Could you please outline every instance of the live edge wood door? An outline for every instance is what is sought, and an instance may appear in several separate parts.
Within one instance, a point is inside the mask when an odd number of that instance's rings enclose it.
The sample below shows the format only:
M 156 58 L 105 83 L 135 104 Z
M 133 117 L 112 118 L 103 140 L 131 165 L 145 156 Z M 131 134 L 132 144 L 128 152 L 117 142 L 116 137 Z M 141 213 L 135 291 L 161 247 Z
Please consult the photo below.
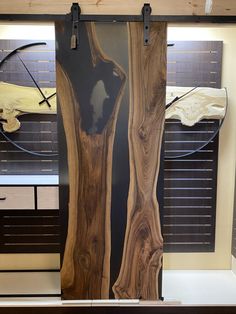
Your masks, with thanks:
M 104 23 L 80 22 L 79 27 L 79 47 L 75 50 L 70 50 L 71 22 L 69 21 L 56 23 L 57 92 L 60 109 L 59 126 L 60 168 L 61 183 L 60 198 L 61 206 L 67 214 L 62 215 L 63 225 L 66 230 L 62 247 L 62 262 L 61 273 L 62 293 L 63 299 L 133 299 L 156 300 L 161 297 L 161 276 L 163 245 L 160 223 L 158 199 L 156 193 L 160 164 L 160 154 L 164 121 L 166 77 L 166 23 L 152 22 L 150 29 L 150 46 L 143 46 L 143 23 L 136 22 L 124 23 Z M 67 181 L 69 186 L 68 193 L 66 189 Z

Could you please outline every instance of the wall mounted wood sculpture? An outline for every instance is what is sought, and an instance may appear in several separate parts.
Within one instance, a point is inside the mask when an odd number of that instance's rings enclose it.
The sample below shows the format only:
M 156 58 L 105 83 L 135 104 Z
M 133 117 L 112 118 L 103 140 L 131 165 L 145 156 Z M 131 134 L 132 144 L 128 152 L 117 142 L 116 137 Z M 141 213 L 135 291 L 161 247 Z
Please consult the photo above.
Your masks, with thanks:
M 0 173 L 3 175 L 54 175 L 58 174 L 57 141 L 57 126 L 56 103 L 55 87 L 56 83 L 55 72 L 55 40 L 36 41 L 32 40 L 0 39 L 0 115 L 1 119 L 0 136 L 1 141 L 0 154 Z M 44 101 L 47 96 L 49 105 Z
M 170 103 L 177 97 L 186 94 L 183 98 L 174 102 L 173 105 L 169 106 L 166 111 L 166 119 L 175 119 L 180 120 L 182 124 L 188 126 L 192 126 L 201 120 L 206 119 L 223 119 L 226 113 L 226 106 L 227 102 L 226 99 L 227 97 L 225 89 L 210 88 L 204 87 L 199 87 L 188 93 L 191 89 L 188 87 L 167 87 L 167 95 L 166 104 Z
M 100 35 L 105 28 L 107 33 L 115 27 L 111 24 L 102 25 L 90 23 L 79 23 L 79 46 L 77 50 L 70 50 L 71 22 L 56 23 L 57 57 L 57 82 L 58 98 L 61 110 L 67 144 L 70 198 L 67 236 L 61 270 L 63 297 L 68 299 L 140 298 L 154 301 L 160 297 L 157 281 L 161 268 L 163 240 L 161 235 L 158 204 L 156 196 L 156 192 L 164 118 L 165 102 L 166 70 L 166 24 L 157 22 L 150 24 L 151 46 L 143 46 L 143 23 L 130 23 L 127 28 L 126 23 L 118 23 L 118 30 L 114 33 L 118 41 L 122 33 L 127 39 L 127 31 L 129 36 L 129 70 L 124 68 L 120 58 L 112 58 L 117 52 L 109 46 L 109 38 Z M 113 216 L 119 217 L 119 212 L 114 213 L 113 198 L 119 177 L 117 165 L 112 166 L 112 160 L 122 159 L 124 156 L 113 156 L 113 151 L 117 152 L 117 145 L 121 145 L 129 138 L 129 155 L 130 173 L 122 173 L 130 179 L 129 195 L 122 204 L 126 207 L 128 200 L 127 219 L 123 226 L 118 224 L 114 227 L 114 219 L 111 229 L 111 210 Z M 121 237 L 122 229 L 126 228 L 126 235 L 123 241 L 123 255 L 114 245 L 114 229 L 118 231 L 115 237 Z M 125 129 L 129 111 L 129 132 L 113 145 L 115 135 Z M 124 110 L 119 113 L 120 103 L 125 100 L 128 83 L 129 87 L 130 101 L 126 101 Z M 111 262 L 118 253 L 119 272 L 115 272 Z M 124 55 L 128 62 L 128 49 L 119 47 L 119 55 Z M 118 190 L 122 199 L 124 193 L 121 186 Z M 104 48 L 111 51 L 108 57 L 104 52 Z M 119 208 L 121 214 L 127 209 Z M 111 289 L 113 285 L 114 295 Z
M 20 121 L 16 118 L 19 116 L 27 113 L 50 114 L 56 114 L 56 99 L 54 96 L 50 101 L 51 108 L 45 103 L 39 105 L 42 98 L 37 88 L 31 87 L 22 86 L 0 82 L 0 118 L 4 120 L 0 122 L 2 123 L 4 131 L 8 132 L 12 132 L 17 131 L 20 127 Z M 53 94 L 57 90 L 54 88 L 42 88 L 43 93 L 46 97 Z

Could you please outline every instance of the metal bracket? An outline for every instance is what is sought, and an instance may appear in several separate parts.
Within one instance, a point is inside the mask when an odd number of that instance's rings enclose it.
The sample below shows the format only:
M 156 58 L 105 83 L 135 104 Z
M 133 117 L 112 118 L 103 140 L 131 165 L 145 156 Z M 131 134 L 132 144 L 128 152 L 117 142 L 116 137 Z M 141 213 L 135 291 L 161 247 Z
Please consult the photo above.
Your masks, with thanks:
M 78 3 L 73 3 L 71 7 L 71 12 L 72 28 L 71 45 L 71 49 L 77 49 L 79 40 L 78 36 L 79 18 L 80 20 L 81 9 Z
M 142 9 L 143 18 L 144 28 L 144 45 L 146 46 L 150 44 L 150 35 L 149 37 L 150 29 L 150 16 L 152 11 L 151 7 L 149 3 L 145 3 Z

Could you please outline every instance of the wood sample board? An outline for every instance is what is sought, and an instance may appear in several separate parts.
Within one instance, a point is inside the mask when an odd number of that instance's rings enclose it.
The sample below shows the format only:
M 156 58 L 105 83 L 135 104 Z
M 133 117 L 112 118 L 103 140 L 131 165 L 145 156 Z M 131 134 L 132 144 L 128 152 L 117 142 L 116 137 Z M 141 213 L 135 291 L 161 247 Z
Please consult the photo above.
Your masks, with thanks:
M 158 279 L 161 275 L 163 244 L 160 227 L 159 209 L 156 191 L 159 169 L 160 151 L 164 122 L 166 75 L 166 23 L 152 22 L 150 31 L 151 45 L 143 46 L 143 23 L 121 23 L 117 25 L 107 24 L 80 23 L 79 32 L 79 47 L 75 50 L 70 50 L 71 22 L 67 21 L 56 23 L 57 57 L 57 83 L 58 95 L 68 148 L 60 153 L 68 156 L 69 188 L 69 208 L 65 247 L 62 263 L 62 289 L 64 299 L 93 299 L 124 298 L 154 300 L 161 297 Z M 114 213 L 114 191 L 117 187 L 118 198 L 123 198 L 123 208 Z M 119 191 L 119 180 L 122 176 L 130 180 L 130 185 Z M 120 141 L 128 143 L 128 154 L 122 154 L 119 145 Z M 118 237 L 123 244 L 121 250 L 117 253 L 113 237 Z M 111 44 L 111 35 L 124 44 L 117 46 Z M 111 262 L 114 255 L 119 256 L 115 271 Z M 119 226 L 119 217 L 116 222 L 113 219 L 121 214 L 124 219 Z M 118 234 L 114 235 L 112 230 L 115 224 Z M 117 47 L 119 50 L 119 58 L 114 57 Z M 122 134 L 122 129 L 126 130 L 118 140 L 116 133 Z M 122 170 L 124 162 L 127 171 Z

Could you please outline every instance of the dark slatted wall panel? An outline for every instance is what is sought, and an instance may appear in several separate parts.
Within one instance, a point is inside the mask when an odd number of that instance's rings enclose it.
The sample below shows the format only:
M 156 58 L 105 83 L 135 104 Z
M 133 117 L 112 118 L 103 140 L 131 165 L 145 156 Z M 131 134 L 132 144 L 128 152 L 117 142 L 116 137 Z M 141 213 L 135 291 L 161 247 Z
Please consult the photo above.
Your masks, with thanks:
M 11 134 L 7 134 L 14 142 L 28 150 L 40 153 L 51 154 L 57 154 L 57 148 L 56 115 L 31 114 L 18 117 L 21 122 L 21 127 L 18 131 Z M 45 157 L 32 156 L 19 150 L 11 144 L 0 134 L 0 175 L 5 175 L 32 174 L 36 175 L 45 174 L 58 174 L 58 160 L 57 156 Z M 54 41 L 43 41 L 48 44 L 32 47 L 22 50 L 19 54 L 40 87 L 55 87 L 55 45 Z M 35 87 L 34 83 L 17 56 L 13 56 L 6 61 L 0 69 L 0 81 L 26 86 Z M 0 61 L 13 50 L 21 46 L 36 41 L 16 40 L 0 40 Z
M 221 76 L 222 56 L 223 42 L 219 41 L 178 41 L 174 42 L 170 42 L 175 44 L 174 47 L 169 47 L 168 50 L 167 81 L 169 86 L 192 86 L 213 87 L 217 88 L 221 87 Z
M 164 248 L 165 252 L 209 252 L 214 251 L 215 237 L 216 197 L 218 145 L 218 135 L 209 144 L 198 152 L 182 158 L 166 159 L 164 165 L 164 207 L 162 216 L 162 220 L 164 240 Z M 187 86 L 191 87 L 200 86 L 221 88 L 221 74 L 222 42 L 192 42 L 181 42 L 176 41 L 174 47 L 168 47 L 168 86 Z M 189 127 L 183 126 L 178 120 L 167 120 L 165 126 L 165 152 L 166 156 L 178 156 L 193 151 L 201 146 L 204 142 L 208 141 L 218 127 L 218 121 L 208 120 L 201 121 L 193 127 Z
M 59 212 L 54 210 L 14 210 L 1 210 L 0 215 L 0 222 L 1 226 L 0 233 L 0 253 L 54 253 L 59 252 L 60 240 Z

